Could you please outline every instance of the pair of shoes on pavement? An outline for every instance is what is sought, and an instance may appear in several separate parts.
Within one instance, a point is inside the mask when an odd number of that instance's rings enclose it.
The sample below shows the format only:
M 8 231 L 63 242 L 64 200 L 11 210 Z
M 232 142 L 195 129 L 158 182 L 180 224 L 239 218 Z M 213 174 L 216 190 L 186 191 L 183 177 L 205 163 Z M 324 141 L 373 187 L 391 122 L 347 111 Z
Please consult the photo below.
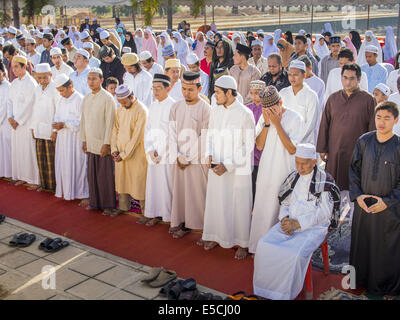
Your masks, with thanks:
M 14 247 L 27 247 L 31 245 L 36 239 L 36 237 L 34 234 L 22 233 L 18 233 L 13 236 L 12 240 L 9 241 L 9 246 Z
M 167 270 L 162 267 L 157 267 L 159 268 L 152 268 L 147 276 L 141 280 L 141 282 L 146 283 L 151 287 L 155 288 L 162 287 L 169 283 L 175 279 L 177 278 L 177 276 L 176 272 L 171 270 Z
M 41 242 L 39 246 L 39 249 L 45 251 L 45 252 L 49 252 L 51 253 L 56 252 L 68 246 L 69 244 L 69 242 L 68 241 L 64 241 L 60 238 L 50 239 L 52 238 L 47 238 Z

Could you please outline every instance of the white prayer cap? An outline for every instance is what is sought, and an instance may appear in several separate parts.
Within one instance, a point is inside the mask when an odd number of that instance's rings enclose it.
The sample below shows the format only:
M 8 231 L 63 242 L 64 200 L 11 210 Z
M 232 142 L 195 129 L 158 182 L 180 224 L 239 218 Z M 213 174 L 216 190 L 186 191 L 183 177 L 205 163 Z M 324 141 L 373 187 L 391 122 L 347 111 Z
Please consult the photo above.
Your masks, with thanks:
M 122 49 L 122 53 L 131 53 L 132 51 L 130 47 L 123 47 Z
M 389 96 L 391 94 L 391 90 L 390 89 L 387 85 L 383 83 L 380 83 L 376 85 L 375 88 L 376 89 L 380 90 L 385 96 Z
M 253 40 L 251 44 L 251 48 L 252 47 L 256 45 L 264 46 L 263 45 L 263 44 L 260 40 L 256 39 L 257 40 Z
M 8 28 L 6 27 L 2 29 L 2 33 L 7 33 L 8 32 Z
M 123 84 L 119 86 L 118 86 L 115 91 L 115 96 L 116 94 L 117 99 L 124 99 L 129 97 L 132 93 L 131 89 L 127 86 L 127 85 Z
M 27 38 L 26 41 L 27 44 L 36 44 L 36 40 L 32 38 Z
M 105 30 L 101 32 L 100 35 L 100 39 L 105 39 L 110 37 L 110 35 L 108 31 Z
M 84 31 L 80 33 L 80 37 L 81 41 L 82 39 L 86 39 L 89 38 L 90 35 L 89 34 L 87 31 Z
M 149 59 L 152 58 L 152 54 L 149 51 L 145 50 L 147 51 L 142 51 L 139 55 L 139 59 L 140 61 L 144 61 Z
M 76 53 L 77 54 L 79 54 L 87 58 L 88 59 L 90 58 L 90 54 L 88 53 L 89 52 L 81 48 L 77 50 Z
M 35 33 L 38 38 L 43 39 L 43 33 L 42 33 L 38 31 Z
M 90 68 L 88 73 L 95 73 L 100 75 L 103 76 L 103 73 L 101 69 L 99 68 L 93 67 L 91 68 Z
M 90 42 L 86 42 L 82 44 L 82 48 L 85 49 L 94 49 L 94 45 Z
M 288 69 L 294 68 L 302 70 L 305 72 L 306 70 L 306 66 L 304 62 L 299 60 L 293 60 L 290 64 Z
M 44 34 L 46 34 L 50 33 L 50 28 L 45 28 L 43 31 Z
M 69 81 L 70 79 L 66 74 L 62 73 L 63 74 L 59 74 L 54 80 L 54 83 L 56 88 L 60 87 Z
M 12 34 L 16 34 L 17 33 L 17 29 L 15 27 L 11 26 L 8 28 L 8 32 Z
M 379 49 L 375 46 L 373 45 L 369 45 L 365 47 L 365 52 L 367 52 L 377 54 L 379 53 Z
M 316 159 L 317 155 L 315 146 L 313 144 L 307 143 L 303 143 L 305 144 L 298 144 L 296 148 L 296 152 L 295 156 L 299 158 L 306 159 Z
M 198 62 L 199 62 L 199 58 L 198 57 L 195 53 L 190 53 L 192 54 L 187 55 L 186 60 L 187 64 L 194 64 Z
M 36 74 L 37 73 L 46 73 L 51 72 L 51 68 L 49 64 L 47 63 L 41 63 L 36 65 L 34 70 Z
M 300 35 L 305 35 L 306 33 L 306 31 L 304 29 L 300 29 L 298 33 Z
M 215 86 L 225 89 L 228 89 L 237 90 L 237 83 L 235 79 L 231 76 L 225 75 L 217 79 L 215 83 Z
M 263 29 L 259 29 L 258 31 L 257 29 L 257 34 L 264 34 L 264 33 Z
M 62 52 L 60 48 L 56 47 L 55 47 L 51 49 L 50 52 L 50 56 L 58 55 L 62 55 Z

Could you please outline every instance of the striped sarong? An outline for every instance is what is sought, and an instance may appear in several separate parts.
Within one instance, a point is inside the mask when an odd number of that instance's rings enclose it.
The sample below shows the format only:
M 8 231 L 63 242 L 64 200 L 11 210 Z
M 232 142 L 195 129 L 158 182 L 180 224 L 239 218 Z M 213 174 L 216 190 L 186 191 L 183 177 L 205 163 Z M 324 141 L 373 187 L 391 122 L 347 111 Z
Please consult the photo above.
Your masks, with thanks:
M 36 152 L 40 178 L 41 186 L 44 190 L 48 191 L 55 192 L 56 187 L 55 172 L 55 144 L 52 140 L 36 139 Z

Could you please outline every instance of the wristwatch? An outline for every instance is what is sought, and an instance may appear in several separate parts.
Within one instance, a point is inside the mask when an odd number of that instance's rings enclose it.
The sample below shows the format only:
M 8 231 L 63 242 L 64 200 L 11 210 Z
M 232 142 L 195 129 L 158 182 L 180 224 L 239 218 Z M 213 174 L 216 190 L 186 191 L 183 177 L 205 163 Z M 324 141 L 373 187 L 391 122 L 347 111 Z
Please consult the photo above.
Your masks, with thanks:
M 268 127 L 266 128 L 270 127 L 270 124 L 268 124 L 264 123 L 264 127 Z

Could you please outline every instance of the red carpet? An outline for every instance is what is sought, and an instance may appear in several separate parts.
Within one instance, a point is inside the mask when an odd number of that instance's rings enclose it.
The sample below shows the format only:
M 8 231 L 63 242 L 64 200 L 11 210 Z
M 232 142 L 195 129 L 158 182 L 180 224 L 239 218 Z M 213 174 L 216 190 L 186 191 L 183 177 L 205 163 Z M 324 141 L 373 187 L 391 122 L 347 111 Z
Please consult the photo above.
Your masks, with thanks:
M 10 185 L 4 180 L 0 180 L 0 212 L 9 217 L 69 238 L 84 244 L 144 265 L 155 267 L 161 266 L 165 268 L 175 270 L 180 277 L 185 278 L 193 277 L 202 285 L 229 294 L 238 291 L 245 291 L 249 294 L 253 292 L 252 284 L 253 264 L 253 259 L 248 258 L 243 261 L 234 260 L 234 250 L 218 248 L 208 252 L 194 243 L 201 237 L 199 233 L 193 233 L 181 239 L 173 239 L 168 232 L 168 225 L 164 224 L 150 228 L 136 223 L 137 218 L 130 215 L 124 215 L 116 217 L 103 216 L 97 211 L 88 211 L 78 206 L 78 201 L 67 201 L 60 199 L 49 193 L 30 191 L 24 186 L 17 187 Z M 313 271 L 314 297 L 316 298 L 332 286 L 339 288 L 342 275 L 330 275 L 326 277 L 321 272 Z

